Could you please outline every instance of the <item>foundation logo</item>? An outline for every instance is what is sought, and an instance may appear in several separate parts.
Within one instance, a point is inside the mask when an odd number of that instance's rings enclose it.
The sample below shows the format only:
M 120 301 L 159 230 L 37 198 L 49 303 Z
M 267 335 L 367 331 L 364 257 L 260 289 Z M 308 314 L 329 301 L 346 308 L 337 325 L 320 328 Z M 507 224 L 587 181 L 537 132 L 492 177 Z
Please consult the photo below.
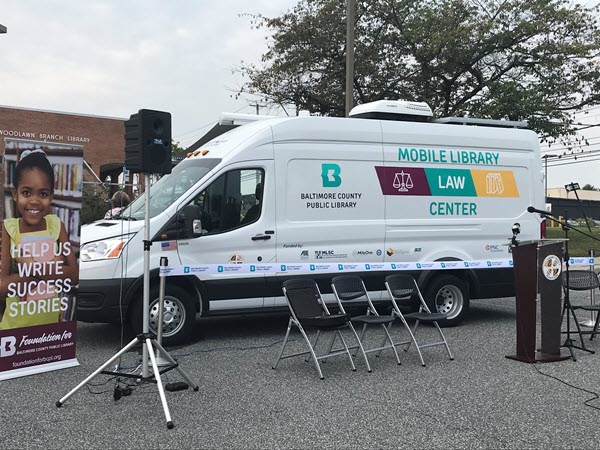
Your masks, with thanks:
M 6 357 L 14 355 L 16 352 L 16 338 L 13 336 L 7 336 L 0 338 L 0 357 Z
M 323 187 L 339 187 L 342 181 L 340 176 L 341 170 L 340 166 L 336 164 L 328 163 L 330 164 L 322 164 L 322 171 L 321 175 Z

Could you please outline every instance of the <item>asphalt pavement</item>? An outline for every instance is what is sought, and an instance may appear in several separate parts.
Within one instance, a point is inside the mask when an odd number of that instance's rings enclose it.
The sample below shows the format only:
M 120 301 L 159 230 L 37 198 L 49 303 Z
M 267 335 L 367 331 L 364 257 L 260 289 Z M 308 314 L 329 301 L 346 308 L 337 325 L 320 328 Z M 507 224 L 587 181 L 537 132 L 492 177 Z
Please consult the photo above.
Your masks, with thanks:
M 325 380 L 320 381 L 313 365 L 298 357 L 281 361 L 277 370 L 270 369 L 285 334 L 287 315 L 200 319 L 191 344 L 167 350 L 199 386 L 199 391 L 186 390 L 165 393 L 175 427 L 168 430 L 156 385 L 146 384 L 136 387 L 130 395 L 114 401 L 115 380 L 101 374 L 58 408 L 54 404 L 133 338 L 115 326 L 80 323 L 78 329 L 78 367 L 2 382 L 0 448 L 54 449 L 85 448 L 95 449 L 166 448 L 284 449 L 317 448 L 597 448 L 600 441 L 600 401 L 595 393 L 600 391 L 600 355 L 575 350 L 576 359 L 544 364 L 525 364 L 504 357 L 515 352 L 515 303 L 513 298 L 472 301 L 470 317 L 461 326 L 444 330 L 456 359 L 450 362 L 441 346 L 423 350 L 427 367 L 421 366 L 414 348 L 400 354 L 402 365 L 398 366 L 389 350 L 380 357 L 370 356 L 373 372 L 368 374 L 359 356 L 355 359 L 357 371 L 351 372 L 347 359 L 336 357 L 324 363 Z M 120 364 L 125 368 L 134 368 L 140 360 L 139 348 L 125 355 Z M 435 338 L 433 327 L 420 327 L 420 339 Z M 162 376 L 166 382 L 182 380 L 176 370 Z M 585 344 L 600 353 L 600 338 Z M 298 338 L 291 347 L 304 348 Z M 399 326 L 394 331 L 407 335 Z M 372 336 L 380 338 L 375 328 Z

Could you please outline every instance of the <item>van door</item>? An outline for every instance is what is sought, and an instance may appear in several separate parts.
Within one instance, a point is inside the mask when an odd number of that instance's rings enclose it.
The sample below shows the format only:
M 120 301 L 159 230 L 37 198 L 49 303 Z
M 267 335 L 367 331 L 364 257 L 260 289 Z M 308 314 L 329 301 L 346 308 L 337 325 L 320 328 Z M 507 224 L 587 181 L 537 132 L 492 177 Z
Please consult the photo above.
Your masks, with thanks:
M 383 263 L 385 225 L 384 220 L 384 201 L 376 174 L 376 167 L 382 163 L 382 150 L 379 125 L 375 122 L 360 121 L 362 128 L 352 121 L 342 122 L 336 126 L 347 141 L 282 142 L 275 145 L 277 178 L 280 182 L 276 193 L 278 213 L 277 230 L 278 236 L 277 263 L 310 263 L 319 271 L 320 264 L 331 263 L 351 264 Z M 352 274 L 362 277 L 373 300 L 379 300 L 383 287 L 382 272 L 360 269 Z M 268 279 L 269 290 L 280 294 L 269 302 L 273 307 L 286 306 L 286 301 L 281 292 L 281 282 L 290 276 L 280 273 Z M 317 280 L 326 302 L 335 301 L 330 286 L 331 279 L 336 273 L 316 272 L 310 276 Z
M 238 163 L 229 166 L 206 187 L 195 194 L 193 200 L 189 204 L 200 206 L 202 213 L 202 235 L 198 237 L 179 241 L 179 251 L 182 265 L 196 265 L 211 264 L 226 265 L 260 263 L 268 263 L 275 260 L 275 250 L 276 246 L 273 165 L 273 161 L 262 161 L 258 163 Z M 265 286 L 265 278 L 263 274 L 246 273 L 231 273 L 224 269 L 221 273 L 203 274 L 200 277 L 207 289 L 211 311 L 220 310 L 259 308 L 263 306 Z

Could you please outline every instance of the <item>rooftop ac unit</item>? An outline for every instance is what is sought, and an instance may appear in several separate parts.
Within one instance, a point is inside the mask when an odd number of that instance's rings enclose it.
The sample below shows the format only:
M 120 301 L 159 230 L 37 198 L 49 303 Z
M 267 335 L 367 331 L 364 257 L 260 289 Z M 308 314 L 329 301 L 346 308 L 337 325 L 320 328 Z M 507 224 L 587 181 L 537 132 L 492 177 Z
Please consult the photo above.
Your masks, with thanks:
M 381 100 L 356 106 L 350 111 L 349 116 L 355 118 L 404 121 L 416 121 L 425 122 L 431 119 L 433 115 L 431 108 L 424 102 L 412 102 L 400 100 Z

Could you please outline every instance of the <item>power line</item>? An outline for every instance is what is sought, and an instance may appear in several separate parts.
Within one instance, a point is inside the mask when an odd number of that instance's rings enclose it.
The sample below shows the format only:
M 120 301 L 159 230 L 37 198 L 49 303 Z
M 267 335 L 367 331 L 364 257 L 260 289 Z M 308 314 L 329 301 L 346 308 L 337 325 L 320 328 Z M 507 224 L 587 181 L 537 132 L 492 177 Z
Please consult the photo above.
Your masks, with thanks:
M 552 153 L 556 156 L 561 155 L 563 156 L 573 154 L 585 154 L 591 151 L 596 151 L 600 146 L 600 142 L 594 143 L 581 147 L 564 148 L 558 149 L 552 151 L 542 152 L 541 156 L 544 158 L 547 156 L 552 157 Z
M 546 153 L 558 151 L 563 150 L 568 150 L 575 147 L 580 147 L 583 145 L 587 146 L 592 145 L 599 145 L 597 144 L 589 144 L 589 141 L 594 141 L 592 140 L 600 139 L 600 136 L 598 136 L 586 138 L 582 136 L 583 140 L 587 143 L 585 144 L 573 144 L 570 148 L 569 146 L 557 147 L 552 147 L 553 144 L 550 145 L 548 149 L 546 149 L 542 150 L 542 153 Z
M 207 127 L 216 122 L 217 121 L 212 121 L 200 127 L 183 133 L 175 139 L 179 139 L 188 134 L 198 131 Z M 250 106 L 251 105 L 246 105 L 233 112 L 236 113 Z
M 597 106 L 593 106 L 586 108 L 588 109 L 583 109 L 579 111 L 576 111 L 573 113 L 574 115 L 579 114 L 584 114 L 590 111 L 592 111 L 598 109 L 599 114 L 600 112 L 600 106 L 596 105 Z
M 184 136 L 193 132 L 195 132 L 207 127 L 210 125 L 215 123 L 215 121 L 212 121 L 200 127 L 189 131 L 182 134 L 177 137 L 177 139 L 181 138 Z
M 600 126 L 600 122 L 596 124 L 571 124 L 574 126 L 581 126 L 581 128 L 576 128 L 573 130 L 577 131 L 580 131 L 593 128 Z M 545 135 L 540 136 L 540 139 L 550 138 L 550 135 L 547 134 Z M 559 123 L 555 123 L 555 125 L 562 125 Z
M 600 152 L 600 148 L 593 148 L 595 149 L 590 149 L 586 151 L 566 153 L 566 152 L 560 155 L 555 155 L 559 160 L 584 158 L 595 154 Z M 548 165 L 555 164 L 559 162 L 556 158 L 552 162 L 548 160 Z M 546 159 L 543 155 L 542 159 Z
M 574 159 L 572 160 L 583 159 L 588 158 L 594 156 L 599 153 L 600 153 L 600 149 L 595 149 L 584 153 L 579 153 L 575 154 L 575 153 L 570 154 L 558 155 L 558 160 L 556 159 L 551 162 L 549 161 L 548 167 L 549 166 L 560 164 L 560 160 L 564 161 Z
M 596 161 L 600 161 L 600 156 L 597 156 L 592 159 L 587 159 L 582 161 L 578 160 L 570 162 L 566 162 L 552 165 L 552 166 L 549 165 L 548 167 L 556 167 L 568 165 L 577 164 L 588 163 Z

